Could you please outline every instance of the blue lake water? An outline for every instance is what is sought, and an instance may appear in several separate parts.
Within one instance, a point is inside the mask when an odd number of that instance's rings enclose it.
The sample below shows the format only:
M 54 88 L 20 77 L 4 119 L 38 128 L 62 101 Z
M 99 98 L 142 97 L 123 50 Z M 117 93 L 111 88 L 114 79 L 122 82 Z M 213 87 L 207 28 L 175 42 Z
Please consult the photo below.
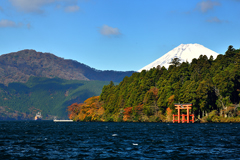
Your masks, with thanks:
M 198 124 L 148 123 L 112 123 L 90 122 L 56 123 L 49 121 L 0 121 L 0 159 L 191 159 L 240 159 L 240 123 L 218 123 Z

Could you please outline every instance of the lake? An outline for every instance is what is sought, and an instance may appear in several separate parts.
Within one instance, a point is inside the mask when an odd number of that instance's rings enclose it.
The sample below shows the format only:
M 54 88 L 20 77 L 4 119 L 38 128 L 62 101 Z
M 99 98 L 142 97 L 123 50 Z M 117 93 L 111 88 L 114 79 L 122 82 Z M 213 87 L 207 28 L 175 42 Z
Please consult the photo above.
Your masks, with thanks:
M 202 124 L 198 123 L 193 124 L 161 123 L 126 123 L 84 122 L 62 123 L 55 123 L 51 121 L 0 121 L 0 151 L 1 159 L 89 159 L 187 159 L 240 159 L 240 123 L 210 123 Z

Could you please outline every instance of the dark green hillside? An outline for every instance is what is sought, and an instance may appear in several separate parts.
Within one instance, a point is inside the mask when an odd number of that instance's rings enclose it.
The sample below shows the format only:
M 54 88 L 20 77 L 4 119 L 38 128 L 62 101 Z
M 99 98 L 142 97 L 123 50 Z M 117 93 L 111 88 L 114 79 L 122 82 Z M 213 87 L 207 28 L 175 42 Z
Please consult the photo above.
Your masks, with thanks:
M 37 111 L 41 111 L 44 119 L 52 119 L 54 115 L 60 118 L 67 118 L 66 108 L 70 105 L 75 102 L 80 103 L 90 97 L 100 95 L 103 86 L 110 82 L 98 81 L 88 81 L 70 80 L 66 80 L 58 78 L 49 79 L 49 78 L 30 77 L 27 83 L 10 83 L 6 86 L 0 83 L 0 119 L 33 119 Z

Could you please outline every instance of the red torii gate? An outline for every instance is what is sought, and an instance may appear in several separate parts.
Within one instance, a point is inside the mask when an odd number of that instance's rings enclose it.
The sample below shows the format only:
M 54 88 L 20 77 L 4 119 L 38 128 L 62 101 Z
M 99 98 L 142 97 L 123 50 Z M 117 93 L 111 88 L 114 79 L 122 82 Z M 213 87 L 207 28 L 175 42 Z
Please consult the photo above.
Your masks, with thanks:
M 173 124 L 176 120 L 179 124 L 180 122 L 180 109 L 187 109 L 187 115 L 183 114 L 182 115 L 182 123 L 186 123 L 185 122 L 189 123 L 189 121 L 193 121 L 191 122 L 194 123 L 194 114 L 189 115 L 189 109 L 192 109 L 192 107 L 189 107 L 193 105 L 191 103 L 186 103 L 188 104 L 175 104 L 173 105 L 177 107 L 176 108 L 174 108 L 178 110 L 178 115 L 174 115 L 173 113 Z M 192 116 L 192 120 L 189 120 L 189 116 Z M 177 118 L 179 119 L 175 120 L 175 116 L 179 117 Z M 187 120 L 185 120 L 185 116 L 187 116 Z

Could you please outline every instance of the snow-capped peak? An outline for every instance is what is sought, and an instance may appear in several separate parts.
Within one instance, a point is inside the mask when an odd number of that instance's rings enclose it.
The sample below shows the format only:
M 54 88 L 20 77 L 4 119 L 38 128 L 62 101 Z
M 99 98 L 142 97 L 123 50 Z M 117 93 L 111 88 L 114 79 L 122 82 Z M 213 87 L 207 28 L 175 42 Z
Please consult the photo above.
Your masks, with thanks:
M 218 55 L 219 54 L 207 48 L 202 45 L 198 44 L 194 43 L 196 44 L 182 44 L 170 51 L 158 59 L 151 63 L 139 70 L 137 71 L 140 72 L 145 69 L 146 70 L 148 70 L 159 65 L 162 67 L 163 66 L 166 68 L 168 68 L 170 64 L 169 63 L 175 58 L 179 58 L 181 61 L 181 63 L 184 62 L 188 61 L 189 63 L 195 58 L 199 58 L 200 55 L 206 55 L 209 59 L 212 54 L 214 60 Z

